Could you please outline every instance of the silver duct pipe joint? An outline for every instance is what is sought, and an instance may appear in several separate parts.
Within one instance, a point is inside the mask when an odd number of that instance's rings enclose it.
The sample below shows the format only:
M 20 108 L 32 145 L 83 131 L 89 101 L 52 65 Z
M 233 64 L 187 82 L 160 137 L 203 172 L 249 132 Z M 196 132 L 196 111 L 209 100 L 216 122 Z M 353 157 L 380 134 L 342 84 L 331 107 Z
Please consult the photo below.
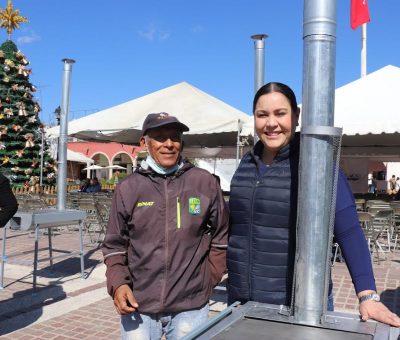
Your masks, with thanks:
M 63 59 L 62 61 L 64 64 L 64 73 L 62 95 L 61 105 L 60 122 L 60 129 L 58 147 L 58 165 L 57 188 L 57 206 L 58 210 L 65 210 L 66 204 L 66 193 L 67 185 L 66 181 L 67 175 L 67 149 L 68 127 L 69 100 L 70 92 L 70 81 L 72 70 L 72 65 L 76 61 L 72 59 Z
M 257 34 L 251 36 L 254 42 L 255 54 L 255 58 L 254 81 L 254 92 L 256 93 L 260 87 L 264 86 L 264 81 L 265 59 L 265 41 L 269 36 L 265 34 Z
M 265 41 L 269 36 L 265 34 L 257 34 L 250 37 L 254 40 L 255 56 L 254 80 L 254 94 L 264 85 L 265 61 Z M 254 127 L 254 145 L 258 140 L 255 128 Z
M 303 38 L 303 79 L 301 148 L 299 170 L 299 182 L 297 230 L 297 242 L 295 272 L 294 316 L 298 322 L 315 325 L 320 324 L 322 316 L 326 309 L 327 294 L 326 287 L 327 259 L 329 251 L 330 235 L 329 228 L 332 199 L 332 181 L 334 169 L 332 138 L 327 133 L 326 127 L 332 127 L 334 123 L 335 60 L 336 38 L 336 0 L 304 0 Z

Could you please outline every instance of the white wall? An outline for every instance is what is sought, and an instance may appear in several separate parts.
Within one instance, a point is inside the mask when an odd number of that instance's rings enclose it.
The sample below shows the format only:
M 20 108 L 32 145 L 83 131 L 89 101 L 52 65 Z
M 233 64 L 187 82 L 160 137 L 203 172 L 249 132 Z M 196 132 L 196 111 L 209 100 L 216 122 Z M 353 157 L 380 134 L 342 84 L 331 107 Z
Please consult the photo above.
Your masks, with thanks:
M 340 163 L 342 168 L 346 174 L 353 193 L 368 193 L 368 168 L 369 158 L 349 158 L 343 157 Z
M 392 176 L 393 175 L 397 176 L 395 177 L 400 177 L 400 162 L 388 162 L 387 165 L 387 174 L 386 179 L 389 180 Z
M 367 182 L 368 176 L 368 163 L 377 161 L 372 157 L 358 157 L 354 158 L 350 157 L 342 157 L 340 165 L 346 174 L 353 193 L 368 193 L 368 186 Z M 380 191 L 386 191 L 387 187 L 387 182 L 394 174 L 396 177 L 400 177 L 400 162 L 385 162 L 386 168 L 386 181 L 381 180 L 377 182 L 379 192 Z
M 222 190 L 226 191 L 230 191 L 230 183 L 234 173 L 236 169 L 236 159 L 196 159 L 196 162 L 199 167 L 209 171 L 210 173 L 214 173 L 220 177 L 221 185 Z

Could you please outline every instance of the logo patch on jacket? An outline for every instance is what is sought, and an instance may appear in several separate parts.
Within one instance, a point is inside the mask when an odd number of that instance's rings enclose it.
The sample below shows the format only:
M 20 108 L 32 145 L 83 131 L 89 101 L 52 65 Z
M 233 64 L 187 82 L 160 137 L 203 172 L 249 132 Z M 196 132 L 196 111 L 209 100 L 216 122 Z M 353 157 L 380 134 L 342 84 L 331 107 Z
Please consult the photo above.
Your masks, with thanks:
M 201 202 L 199 198 L 195 197 L 190 197 L 189 200 L 189 214 L 195 215 L 199 215 L 201 212 Z
M 137 205 L 137 207 L 150 206 L 152 206 L 154 203 L 154 201 L 141 201 L 143 202 L 138 202 Z

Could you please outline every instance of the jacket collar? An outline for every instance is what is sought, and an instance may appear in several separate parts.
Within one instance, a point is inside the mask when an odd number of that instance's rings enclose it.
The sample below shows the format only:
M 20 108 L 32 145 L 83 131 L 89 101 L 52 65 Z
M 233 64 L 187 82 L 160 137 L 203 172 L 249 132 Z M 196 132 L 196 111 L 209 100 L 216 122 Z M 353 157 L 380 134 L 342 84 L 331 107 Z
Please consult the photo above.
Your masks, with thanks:
M 297 153 L 298 153 L 300 145 L 300 133 L 296 132 L 293 137 L 289 144 L 285 146 L 278 152 L 273 161 L 273 163 L 282 161 L 288 158 L 289 158 L 290 154 Z M 262 153 L 264 146 L 261 141 L 262 140 L 259 140 L 251 151 L 251 155 L 254 160 L 258 166 L 262 161 Z

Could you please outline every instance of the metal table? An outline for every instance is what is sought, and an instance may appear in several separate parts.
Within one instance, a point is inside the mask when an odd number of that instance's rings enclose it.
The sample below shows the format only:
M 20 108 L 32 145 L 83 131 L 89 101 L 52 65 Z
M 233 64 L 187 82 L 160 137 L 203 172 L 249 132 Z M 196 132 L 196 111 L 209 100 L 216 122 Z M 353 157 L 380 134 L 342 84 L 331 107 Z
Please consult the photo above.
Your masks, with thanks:
M 36 282 L 38 258 L 39 240 L 39 229 L 48 228 L 49 254 L 50 267 L 52 266 L 54 257 L 52 251 L 52 228 L 60 226 L 79 224 L 80 251 L 79 251 L 81 266 L 81 276 L 83 280 L 85 278 L 84 269 L 83 236 L 83 222 L 86 216 L 86 211 L 68 209 L 64 210 L 50 209 L 42 209 L 40 210 L 31 210 L 19 211 L 14 215 L 3 229 L 2 254 L 1 258 L 0 277 L 0 289 L 3 289 L 4 270 L 5 262 L 7 262 L 6 249 L 6 235 L 7 229 L 26 231 L 34 231 L 34 249 L 33 272 L 33 290 L 36 291 Z M 56 256 L 61 257 L 76 255 L 78 253 L 76 252 Z
M 293 339 L 304 340 L 315 339 L 338 340 L 396 340 L 399 334 L 399 329 L 388 326 L 374 321 L 362 322 L 356 315 L 344 313 L 331 312 L 327 312 L 320 325 L 308 325 L 299 323 L 292 317 L 287 315 L 286 310 L 279 306 L 254 302 L 250 301 L 243 305 L 237 303 L 227 308 L 183 338 L 182 340 L 197 339 L 206 340 L 213 339 L 217 340 L 234 339 L 275 339 L 285 340 Z

